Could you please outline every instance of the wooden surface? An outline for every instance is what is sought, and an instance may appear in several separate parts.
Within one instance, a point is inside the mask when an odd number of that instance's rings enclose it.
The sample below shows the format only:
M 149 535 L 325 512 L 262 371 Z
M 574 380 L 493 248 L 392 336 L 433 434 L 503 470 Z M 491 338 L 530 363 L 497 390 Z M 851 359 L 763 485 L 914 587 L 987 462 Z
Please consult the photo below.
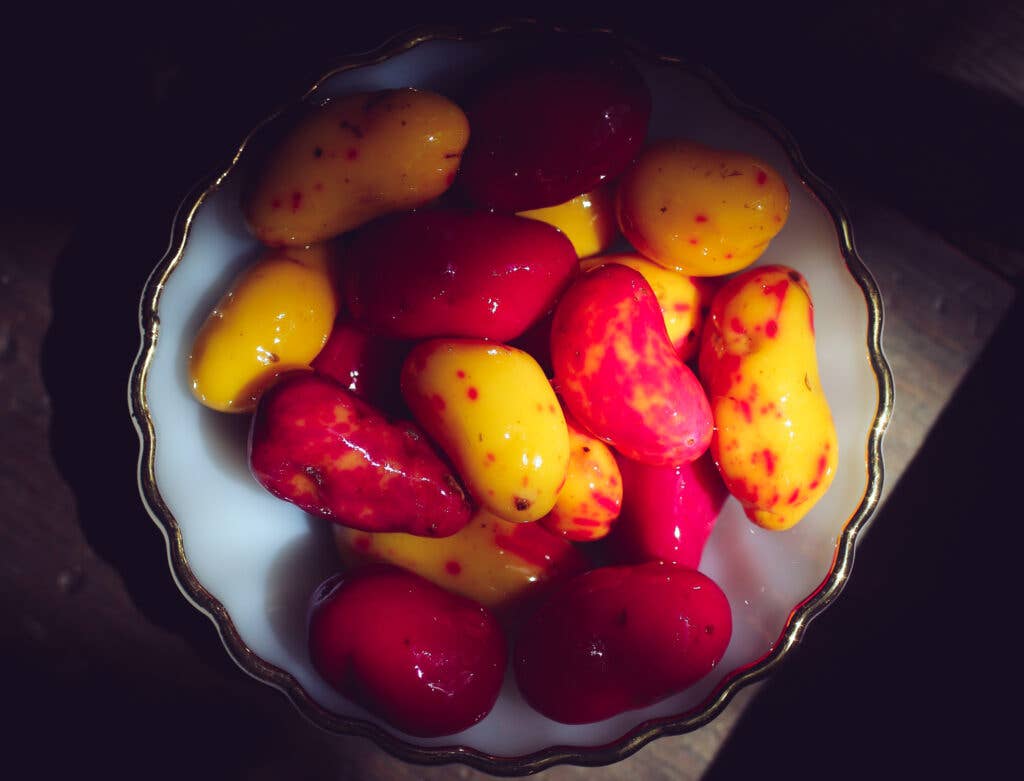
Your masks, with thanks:
M 13 94 L 28 107 L 13 158 L 13 185 L 4 190 L 0 230 L 0 551 L 0 641 L 17 728 L 9 736 L 15 760 L 41 771 L 76 768 L 121 775 L 271 778 L 467 778 L 483 776 L 462 766 L 423 768 L 403 765 L 362 740 L 328 735 L 305 723 L 281 695 L 248 678 L 228 661 L 212 625 L 185 602 L 170 578 L 163 539 L 140 505 L 134 478 L 138 446 L 125 406 L 127 377 L 138 342 L 135 305 L 146 274 L 162 253 L 177 200 L 303 72 L 334 52 L 359 51 L 406 24 L 379 17 L 332 43 L 299 22 L 255 22 L 245 28 L 233 60 L 195 32 L 190 50 L 174 26 L 147 47 L 116 49 L 88 67 L 94 84 L 114 79 L 106 94 L 69 94 L 58 112 L 34 88 Z M 1018 222 L 999 198 L 1001 170 L 991 163 L 1019 153 L 1022 123 L 1019 41 L 1005 31 L 1023 28 L 1011 4 L 952 5 L 963 25 L 914 25 L 931 4 L 913 3 L 900 15 L 866 7 L 852 26 L 876 48 L 870 62 L 842 40 L 851 20 L 826 14 L 797 29 L 814 54 L 834 56 L 830 80 L 887 77 L 870 91 L 852 86 L 853 106 L 823 87 L 796 56 L 779 58 L 773 77 L 692 37 L 683 40 L 746 100 L 773 111 L 800 140 L 810 166 L 834 185 L 847 204 L 860 253 L 880 284 L 886 309 L 884 345 L 896 379 L 897 411 L 885 441 L 886 497 L 892 494 L 939 415 L 1012 304 L 1022 265 Z M 599 770 L 563 767 L 544 772 L 546 778 L 695 779 L 706 773 L 760 687 L 744 690 L 718 719 L 695 733 L 659 740 L 616 766 Z M 266 96 L 251 86 L 226 107 L 217 92 L 257 50 L 297 53 L 285 36 L 299 26 L 315 43 L 285 75 L 257 68 L 271 86 Z M 78 122 L 92 153 L 76 156 L 67 148 L 57 117 Z M 658 24 L 624 21 L 665 51 L 672 50 Z M 182 115 L 183 107 L 210 110 L 204 128 Z M 42 172 L 65 175 L 61 186 L 46 186 Z M 70 38 L 56 41 L 78 55 L 85 49 Z M 882 509 L 877 523 L 899 524 Z M 731 756 L 744 753 L 743 744 L 727 746 Z

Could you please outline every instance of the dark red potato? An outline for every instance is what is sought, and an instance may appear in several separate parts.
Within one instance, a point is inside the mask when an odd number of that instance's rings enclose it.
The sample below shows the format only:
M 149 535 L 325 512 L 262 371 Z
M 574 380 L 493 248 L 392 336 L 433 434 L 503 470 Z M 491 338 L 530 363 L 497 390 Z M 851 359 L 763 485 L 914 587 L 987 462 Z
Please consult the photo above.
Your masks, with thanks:
M 433 537 L 450 536 L 466 525 L 471 515 L 470 501 L 453 474 L 429 444 L 426 436 L 410 423 L 392 421 L 330 379 L 304 370 L 286 374 L 261 396 L 250 428 L 249 461 L 252 474 L 267 490 L 313 514 L 353 528 L 377 532 L 400 532 Z
M 483 607 L 466 598 L 448 592 L 418 576 L 393 567 L 379 566 L 329 578 L 313 594 L 309 625 L 309 651 L 314 668 L 331 686 L 405 733 L 419 737 L 434 737 L 460 732 L 484 718 L 494 706 L 502 684 L 506 662 L 506 642 L 496 619 Z
M 461 187 L 475 204 L 500 211 L 517 212 L 556 205 L 589 191 L 622 172 L 638 152 L 646 136 L 651 109 L 651 95 L 641 75 L 624 54 L 571 51 L 518 62 L 494 77 L 466 103 L 471 132 L 458 177 Z
M 702 554 L 728 493 L 710 455 L 707 453 L 696 461 L 680 465 L 654 466 L 640 463 L 620 456 L 617 460 L 623 485 L 623 505 L 619 519 L 613 530 L 610 548 L 619 562 L 628 563 L 659 561 L 695 568 L 699 566 Z
M 645 707 L 687 688 L 708 674 L 720 661 L 728 645 L 732 628 L 731 610 L 723 591 L 708 577 L 697 571 L 658 563 L 635 566 L 603 567 L 578 576 L 552 595 L 523 625 L 513 658 L 518 685 L 527 702 L 545 716 L 562 723 L 573 724 L 596 722 L 629 710 Z
M 335 380 L 352 393 L 372 405 L 388 413 L 399 414 L 408 414 L 400 393 L 399 380 L 402 362 L 413 345 L 403 340 L 396 340 L 369 334 L 346 317 L 341 317 L 336 322 L 326 344 L 310 365 L 316 372 Z
M 695 460 L 707 450 L 714 430 L 710 406 L 702 387 L 690 368 L 680 358 L 669 339 L 660 306 L 650 285 L 639 272 L 625 266 L 612 263 L 579 276 L 558 302 L 552 326 L 551 349 L 555 386 L 570 411 L 589 431 L 631 459 L 657 465 L 678 464 Z
M 577 271 L 578 262 L 571 242 L 554 227 L 535 220 L 463 209 L 412 212 L 384 218 L 359 231 L 348 249 L 345 284 L 348 306 L 355 320 L 374 333 L 392 337 L 418 339 L 443 336 L 485 338 L 505 343 L 519 336 L 553 307 L 559 295 Z

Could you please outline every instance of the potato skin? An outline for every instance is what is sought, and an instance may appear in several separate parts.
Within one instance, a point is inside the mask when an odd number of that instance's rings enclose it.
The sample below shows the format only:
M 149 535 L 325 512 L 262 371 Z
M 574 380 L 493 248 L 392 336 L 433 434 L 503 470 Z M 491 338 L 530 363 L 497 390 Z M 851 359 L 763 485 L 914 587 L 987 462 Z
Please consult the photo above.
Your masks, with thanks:
M 369 531 L 399 531 L 430 537 L 449 536 L 465 526 L 471 515 L 470 503 L 459 483 L 423 435 L 413 425 L 390 420 L 332 380 L 309 371 L 298 371 L 282 376 L 261 398 L 251 425 L 249 440 L 249 465 L 254 478 L 272 494 L 293 503 L 308 512 L 337 523 Z
M 371 332 L 392 337 L 418 339 L 442 336 L 483 338 L 506 342 L 520 335 L 552 308 L 559 294 L 577 272 L 578 262 L 570 241 L 555 228 L 535 220 L 466 209 L 447 209 L 402 214 L 381 218 L 358 232 L 346 252 L 345 288 L 347 305 L 355 320 Z
M 449 456 L 474 499 L 495 515 L 512 522 L 536 521 L 550 511 L 565 480 L 569 459 L 569 439 L 566 421 L 553 389 L 537 362 L 524 351 L 497 343 L 470 339 L 440 339 L 422 342 L 413 349 L 403 365 L 401 381 L 402 394 L 418 422 Z
M 688 361 L 696 357 L 699 350 L 700 338 L 706 309 L 710 306 L 712 284 L 702 278 L 690 277 L 662 266 L 640 255 L 630 253 L 608 255 L 589 258 L 581 262 L 580 269 L 585 272 L 612 263 L 623 265 L 640 272 L 650 285 L 655 294 L 662 312 L 670 341 L 682 360 Z
M 494 706 L 502 685 L 507 657 L 506 642 L 497 620 L 484 608 L 463 597 L 448 592 L 413 574 L 391 567 L 377 567 L 331 577 L 318 587 L 312 596 L 308 634 L 311 662 L 320 675 L 332 686 L 405 733 L 423 738 L 456 733 L 482 720 Z
M 732 630 L 731 608 L 723 592 L 711 579 L 697 571 L 660 563 L 642 565 L 602 567 L 578 576 L 554 592 L 522 626 L 513 657 L 516 680 L 527 703 L 549 718 L 569 725 L 602 720 L 631 709 L 642 708 L 681 691 L 700 680 L 719 663 L 729 643 Z
M 570 460 L 565 482 L 550 513 L 541 519 L 540 523 L 551 532 L 567 539 L 580 542 L 600 539 L 608 535 L 621 510 L 623 495 L 623 485 L 614 454 L 605 444 L 588 432 L 566 412 L 570 446 Z
M 383 214 L 418 207 L 441 195 L 451 186 L 469 136 L 468 121 L 459 107 L 447 98 L 431 92 L 407 88 L 339 97 L 311 110 L 272 152 L 243 199 L 243 209 L 254 235 L 270 246 L 311 244 L 337 236 Z
M 513 212 L 556 206 L 619 176 L 645 141 L 651 109 L 651 96 L 642 76 L 623 53 L 612 51 L 599 52 L 592 45 L 586 50 L 560 47 L 557 51 L 531 51 L 529 57 L 505 64 L 466 104 L 473 135 L 459 173 L 460 186 L 473 203 L 488 209 Z
M 406 569 L 450 591 L 474 600 L 502 617 L 511 617 L 526 604 L 540 598 L 554 585 L 587 569 L 588 561 L 571 543 L 551 533 L 538 524 L 508 522 L 481 508 L 463 529 L 451 536 L 431 540 L 403 533 L 370 533 L 338 526 L 334 528 L 336 542 L 343 561 L 349 567 L 364 566 L 369 562 L 387 563 Z
M 615 211 L 614 191 L 608 184 L 563 203 L 544 208 L 519 212 L 518 216 L 542 221 L 556 228 L 569 238 L 579 258 L 586 258 L 605 251 L 614 241 L 618 234 Z
M 827 490 L 837 470 L 838 450 L 836 431 L 818 374 L 813 325 L 813 306 L 806 281 L 795 269 L 777 265 L 754 268 L 730 280 L 715 296 L 699 359 L 699 370 L 711 400 L 717 430 L 711 444 L 712 455 L 730 492 L 742 503 L 749 518 L 758 525 L 771 530 L 785 530 L 799 522 Z
M 551 336 L 551 351 L 555 376 L 554 383 L 570 412 L 593 434 L 627 457 L 650 464 L 677 464 L 695 460 L 707 449 L 712 433 L 711 410 L 703 390 L 692 371 L 681 360 L 668 339 L 663 316 L 653 290 L 640 273 L 619 264 L 611 264 L 582 275 L 569 288 L 556 307 Z
M 621 516 L 615 526 L 610 545 L 616 562 L 634 564 L 650 561 L 661 561 L 698 569 L 706 545 L 728 493 L 709 452 L 689 464 L 662 466 L 645 465 L 620 456 L 617 460 L 622 479 L 624 500 Z
M 188 361 L 193 395 L 204 405 L 218 411 L 239 413 L 252 411 L 261 392 L 276 377 L 286 371 L 307 367 L 325 345 L 340 304 L 331 271 L 331 251 L 323 244 L 306 249 L 292 248 L 268 251 L 251 266 L 242 271 L 215 306 L 196 335 Z
M 766 163 L 748 154 L 714 149 L 691 141 L 667 140 L 648 147 L 622 177 L 617 194 L 617 214 L 621 232 L 640 253 L 663 266 L 691 276 L 718 276 L 741 270 L 755 261 L 785 224 L 789 209 L 789 192 L 781 176 Z

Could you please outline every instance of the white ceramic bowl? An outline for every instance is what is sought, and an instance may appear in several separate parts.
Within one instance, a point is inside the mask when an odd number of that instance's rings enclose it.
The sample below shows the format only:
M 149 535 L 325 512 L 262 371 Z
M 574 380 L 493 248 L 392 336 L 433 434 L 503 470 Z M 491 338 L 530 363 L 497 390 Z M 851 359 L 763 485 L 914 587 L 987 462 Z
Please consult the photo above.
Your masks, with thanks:
M 759 262 L 789 264 L 807 277 L 814 300 L 821 379 L 834 414 L 839 444 L 839 470 L 829 491 L 804 520 L 789 532 L 773 533 L 754 527 L 730 498 L 711 536 L 701 568 L 727 593 L 734 615 L 734 633 L 725 657 L 714 672 L 689 690 L 652 706 L 590 725 L 568 726 L 550 721 L 523 704 L 510 675 L 493 712 L 469 730 L 440 739 L 420 739 L 401 734 L 336 693 L 319 678 L 308 659 L 305 643 L 306 604 L 313 587 L 338 567 L 328 525 L 265 492 L 248 473 L 245 450 L 248 416 L 227 416 L 202 408 L 191 396 L 185 361 L 199 324 L 236 272 L 253 259 L 259 247 L 245 227 L 239 204 L 239 159 L 245 159 L 247 144 L 219 177 L 198 187 L 184 204 L 175 224 L 171 249 L 152 274 L 140 305 L 144 340 L 131 382 L 132 413 L 141 436 L 140 486 L 146 506 L 167 537 L 172 570 L 185 596 L 214 620 L 233 659 L 250 674 L 284 691 L 304 714 L 329 730 L 369 736 L 395 755 L 422 762 L 463 761 L 495 773 L 527 773 L 558 762 L 607 763 L 623 757 L 661 733 L 693 730 L 718 714 L 738 688 L 766 674 L 798 640 L 808 621 L 835 598 L 848 576 L 856 537 L 875 507 L 881 486 L 880 439 L 892 406 L 891 378 L 880 348 L 881 304 L 876 286 L 853 249 L 849 227 L 831 192 L 806 169 L 790 137 L 768 117 L 738 103 L 714 77 L 694 66 L 658 57 L 627 43 L 654 96 L 649 138 L 684 137 L 761 156 L 785 177 L 793 199 L 788 223 Z M 310 101 L 354 91 L 410 86 L 454 93 L 469 74 L 497 58 L 515 37 L 535 29 L 529 25 L 483 33 L 419 32 L 332 70 L 303 98 Z

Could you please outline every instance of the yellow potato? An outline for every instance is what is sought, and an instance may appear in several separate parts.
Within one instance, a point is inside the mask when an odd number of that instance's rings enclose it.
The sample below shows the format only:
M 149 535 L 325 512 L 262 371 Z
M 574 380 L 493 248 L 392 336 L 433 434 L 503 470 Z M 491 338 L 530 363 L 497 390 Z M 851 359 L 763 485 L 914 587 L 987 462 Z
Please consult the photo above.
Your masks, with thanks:
M 329 250 L 323 245 L 305 249 L 268 250 L 263 257 L 239 275 L 208 316 L 196 336 L 189 359 L 189 373 L 193 393 L 200 402 L 215 410 L 229 412 L 248 412 L 254 409 L 260 393 L 279 374 L 292 369 L 308 367 L 327 341 L 338 310 L 338 297 L 332 280 Z
M 400 89 L 346 96 L 314 109 L 285 138 L 269 158 L 243 204 L 247 220 L 258 238 L 269 246 L 305 245 L 329 239 L 384 214 L 415 208 L 441 195 L 451 186 L 469 136 L 468 121 L 460 108 L 447 98 L 427 91 Z
M 719 150 L 688 141 L 668 140 L 650 146 L 624 174 L 617 193 L 616 210 L 621 231 L 637 251 L 661 265 L 692 276 L 719 276 L 745 268 L 756 260 L 787 221 L 789 207 L 789 192 L 781 176 L 765 162 L 744 153 Z
M 340 526 L 334 526 L 335 539 L 343 561 L 349 567 L 370 562 L 389 563 L 413 572 L 451 591 L 467 597 L 490 609 L 503 609 L 521 604 L 524 598 L 540 594 L 552 583 L 586 569 L 586 560 L 569 542 L 550 533 L 538 524 L 521 524 L 505 521 L 481 509 L 463 529 L 448 537 L 430 539 L 403 533 L 370 533 Z
M 570 240 L 579 258 L 585 258 L 604 251 L 614 242 L 617 232 L 613 192 L 609 185 L 576 197 L 564 203 L 549 207 L 519 212 L 519 216 L 542 221 L 558 229 Z
M 754 268 L 730 280 L 715 296 L 699 357 L 700 374 L 711 401 L 716 430 L 710 448 L 725 483 L 755 524 L 771 530 L 784 530 L 798 523 L 827 490 L 836 472 L 838 460 L 837 436 L 831 413 L 819 379 L 813 325 L 813 308 L 805 278 L 793 269 L 779 265 Z
M 411 352 L 402 367 L 401 391 L 416 419 L 452 460 L 460 477 L 474 499 L 500 518 L 517 522 L 537 521 L 552 509 L 565 480 L 569 461 L 569 434 L 563 411 L 542 369 L 528 353 L 497 343 L 471 339 L 438 339 L 420 343 Z

